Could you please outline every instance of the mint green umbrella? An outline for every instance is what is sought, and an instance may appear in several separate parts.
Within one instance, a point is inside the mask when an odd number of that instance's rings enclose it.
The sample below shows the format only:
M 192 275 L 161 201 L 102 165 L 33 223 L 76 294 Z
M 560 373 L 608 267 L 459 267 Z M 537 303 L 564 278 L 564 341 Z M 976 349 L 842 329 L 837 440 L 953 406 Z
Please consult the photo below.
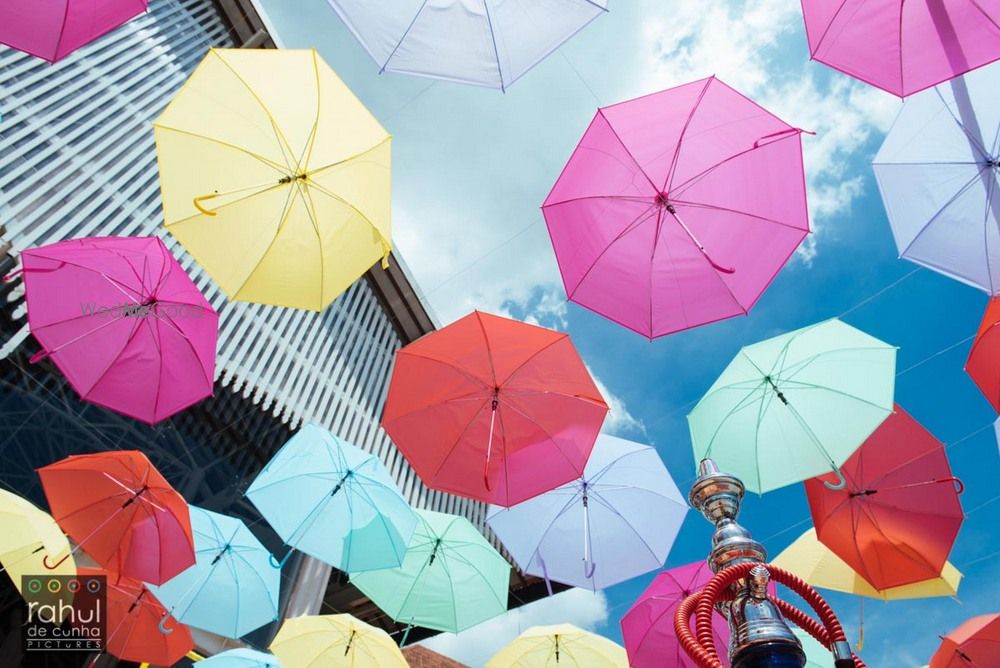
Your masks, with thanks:
M 467 519 L 453 515 L 422 510 L 416 510 L 419 519 L 401 567 L 350 574 L 350 581 L 395 621 L 447 632 L 459 632 L 506 611 L 511 566 Z
M 896 348 L 834 318 L 748 346 L 742 349 L 688 416 L 696 463 L 707 456 L 713 458 L 722 470 L 740 477 L 750 490 L 762 493 L 837 470 L 893 410 Z
M 806 663 L 804 668 L 834 668 L 833 657 L 832 653 L 818 641 L 805 631 L 796 628 L 792 631 L 802 644 L 802 648 L 806 656 Z

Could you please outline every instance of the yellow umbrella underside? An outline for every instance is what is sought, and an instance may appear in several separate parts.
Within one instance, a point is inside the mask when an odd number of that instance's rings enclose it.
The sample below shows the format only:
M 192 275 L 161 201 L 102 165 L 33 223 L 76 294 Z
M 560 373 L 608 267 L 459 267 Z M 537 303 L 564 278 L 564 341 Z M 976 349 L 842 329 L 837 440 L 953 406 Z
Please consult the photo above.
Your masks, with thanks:
M 0 563 L 18 590 L 22 592 L 22 576 L 39 576 L 42 581 L 49 575 L 70 576 L 77 574 L 75 561 L 71 555 L 71 545 L 52 517 L 23 498 L 4 490 L 0 490 Z M 52 569 L 45 566 L 43 560 L 56 567 Z
M 604 637 L 588 632 L 568 624 L 551 626 L 541 626 L 529 628 L 487 662 L 486 668 L 628 668 L 628 659 L 625 649 Z
M 408 664 L 395 642 L 385 631 L 367 624 L 348 614 L 305 616 L 288 619 L 284 622 L 269 648 L 280 661 L 283 668 L 302 668 L 322 666 L 333 668 L 359 668 L 363 667 L 396 668 L 406 668 Z
M 380 259 L 385 263 L 391 250 L 390 183 L 391 137 L 314 50 L 211 49 L 154 125 L 166 227 L 232 299 L 321 311 Z

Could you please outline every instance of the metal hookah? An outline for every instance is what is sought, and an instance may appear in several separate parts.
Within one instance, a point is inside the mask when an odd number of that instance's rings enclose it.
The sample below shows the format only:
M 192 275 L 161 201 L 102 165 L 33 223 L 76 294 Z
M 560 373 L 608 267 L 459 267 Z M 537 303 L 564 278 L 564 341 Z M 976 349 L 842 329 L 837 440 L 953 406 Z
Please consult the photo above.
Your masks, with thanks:
M 738 478 L 721 472 L 712 459 L 700 461 L 698 478 L 689 492 L 689 504 L 716 526 L 708 562 L 715 575 L 702 590 L 686 598 L 677 609 L 673 625 L 683 649 L 700 668 L 725 668 L 714 647 L 711 628 L 712 616 L 716 610 L 728 619 L 731 635 L 728 657 L 732 668 L 803 668 L 806 660 L 801 644 L 789 628 L 789 620 L 814 637 L 833 653 L 836 668 L 866 668 L 864 662 L 853 654 L 842 628 L 831 608 L 811 586 L 790 572 L 766 564 L 767 552 L 763 545 L 753 539 L 749 531 L 736 522 L 746 488 Z M 799 594 L 819 616 L 818 621 L 784 601 L 768 595 L 768 586 L 771 580 L 779 582 Z

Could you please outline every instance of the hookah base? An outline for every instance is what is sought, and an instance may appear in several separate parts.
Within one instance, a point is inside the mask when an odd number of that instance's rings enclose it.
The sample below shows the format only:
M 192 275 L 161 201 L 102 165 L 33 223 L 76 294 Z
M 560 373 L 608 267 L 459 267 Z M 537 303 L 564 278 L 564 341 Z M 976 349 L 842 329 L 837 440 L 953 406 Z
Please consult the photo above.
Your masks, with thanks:
M 732 668 L 804 668 L 806 661 L 806 657 L 800 648 L 785 642 L 765 642 L 748 647 L 740 651 L 733 657 Z

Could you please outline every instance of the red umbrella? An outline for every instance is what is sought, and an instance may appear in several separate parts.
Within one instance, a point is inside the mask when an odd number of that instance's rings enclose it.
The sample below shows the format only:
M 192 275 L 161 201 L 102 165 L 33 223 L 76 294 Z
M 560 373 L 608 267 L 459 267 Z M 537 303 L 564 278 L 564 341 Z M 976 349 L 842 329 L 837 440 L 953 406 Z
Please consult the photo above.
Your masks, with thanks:
M 832 473 L 805 481 L 809 503 L 819 539 L 874 587 L 881 590 L 939 577 L 964 518 L 958 495 L 963 489 L 960 481 L 953 477 L 943 445 L 897 405 L 894 414 L 890 415 L 841 468 L 847 484 L 843 489 L 831 489 L 822 482 L 837 480 Z
M 444 328 L 409 345 L 398 351 L 383 418 L 384 428 L 426 484 L 432 488 L 504 506 L 513 505 L 581 477 L 608 408 L 567 334 L 476 311 Z
M 1000 298 L 994 298 L 989 301 L 966 364 L 966 371 L 995 409 L 1000 413 L 1000 329 L 996 329 L 1000 321 Z
M 169 612 L 144 584 L 136 579 L 100 569 L 81 568 L 78 573 L 82 577 L 103 575 L 107 577 L 105 651 L 123 661 L 168 666 L 175 664 L 195 647 L 189 628 L 169 616 Z M 164 617 L 169 619 L 163 623 L 171 629 L 170 633 L 161 633 L 159 626 Z
M 37 470 L 53 516 L 63 530 L 89 555 L 102 566 L 121 574 L 154 584 L 162 584 L 196 562 L 188 505 L 140 451 L 115 451 L 87 455 L 71 456 Z
M 969 619 L 942 639 L 942 643 L 931 659 L 929 668 L 1000 668 L 1000 614 L 986 614 Z

